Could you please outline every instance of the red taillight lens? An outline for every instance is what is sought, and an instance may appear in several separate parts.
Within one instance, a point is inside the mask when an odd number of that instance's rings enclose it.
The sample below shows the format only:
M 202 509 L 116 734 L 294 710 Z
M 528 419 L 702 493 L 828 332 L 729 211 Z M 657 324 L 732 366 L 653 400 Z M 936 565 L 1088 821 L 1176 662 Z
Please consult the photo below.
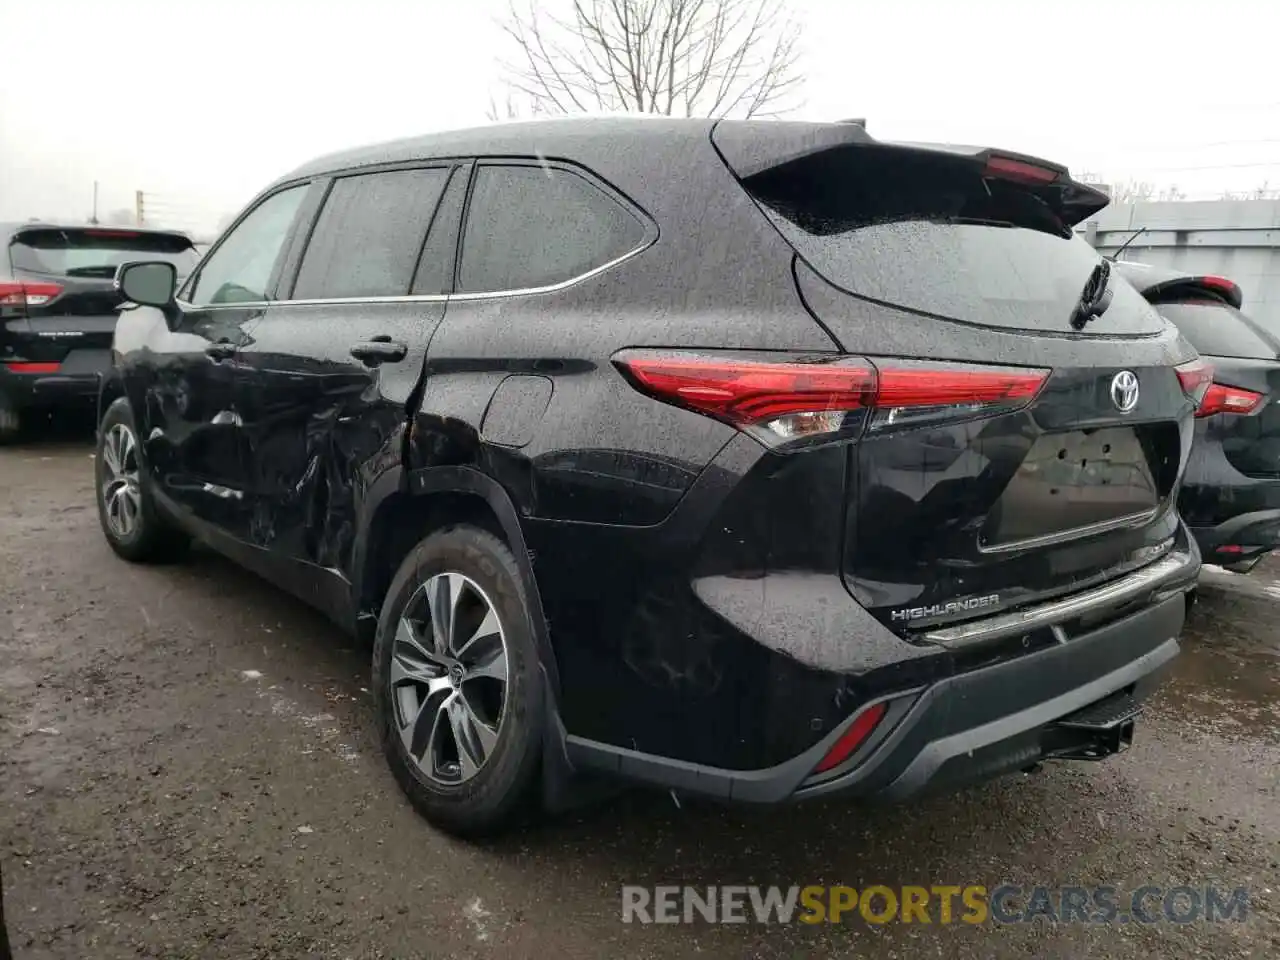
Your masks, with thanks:
M 1213 379 L 1213 367 L 1201 358 L 1180 365 L 1174 368 L 1184 393 L 1199 407 Z
M 1199 282 L 1202 286 L 1217 290 L 1223 291 L 1233 296 L 1238 292 L 1239 288 L 1234 282 L 1224 277 L 1212 275 L 1198 277 Z
M 862 361 L 766 362 L 685 355 L 660 356 L 637 353 L 624 354 L 616 360 L 645 392 L 739 424 L 750 424 L 802 412 L 858 409 L 868 405 L 874 395 L 875 371 Z
M 721 419 L 747 429 L 770 445 L 803 438 L 828 437 L 863 427 L 873 431 L 991 415 L 1027 405 L 1047 379 L 1048 370 L 849 357 L 774 359 L 636 350 L 622 352 L 613 360 L 639 390 L 658 399 Z
M 1209 386 L 1195 414 L 1198 419 L 1221 413 L 1246 414 L 1254 412 L 1264 400 L 1264 395 L 1256 392 L 1220 384 L 1214 383 Z
M 62 286 L 52 283 L 36 283 L 0 282 L 0 306 L 23 307 L 44 305 L 62 294 Z
M 1059 171 L 1010 157 L 998 156 L 990 156 L 986 162 L 984 176 L 1027 183 L 1051 183 L 1058 179 Z
M 10 372 L 24 374 L 52 374 L 60 372 L 60 362 L 8 362 L 4 365 Z
M 875 431 L 1010 412 L 1028 404 L 1038 394 L 1050 371 L 1043 369 L 1011 368 L 901 360 L 877 360 L 876 365 L 879 375 L 875 406 L 869 429 Z
M 852 755 L 867 739 L 884 716 L 887 708 L 885 703 L 878 703 L 867 708 L 857 716 L 842 735 L 832 746 L 813 772 L 818 773 L 826 772 L 840 765 Z

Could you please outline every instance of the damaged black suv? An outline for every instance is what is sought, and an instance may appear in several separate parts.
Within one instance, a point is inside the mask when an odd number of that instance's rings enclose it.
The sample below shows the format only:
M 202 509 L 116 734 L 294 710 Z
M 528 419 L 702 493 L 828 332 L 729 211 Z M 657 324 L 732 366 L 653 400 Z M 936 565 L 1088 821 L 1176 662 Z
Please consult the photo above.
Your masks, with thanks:
M 122 265 L 115 279 L 126 299 L 102 393 L 96 484 L 102 527 L 115 552 L 135 562 L 171 557 L 196 537 L 373 639 L 374 687 L 387 758 L 409 797 L 433 821 L 461 834 L 499 829 L 531 807 L 564 804 L 577 783 L 603 775 L 726 800 L 765 803 L 835 794 L 898 798 L 1060 758 L 1100 759 L 1128 745 L 1143 697 L 1173 656 L 1200 558 L 1174 508 L 1207 375 L 1193 348 L 1070 229 L 1107 202 L 1056 164 L 1003 151 L 877 142 L 858 124 L 586 119 L 514 124 L 374 146 L 321 159 L 287 175 L 254 200 L 178 290 L 167 262 Z

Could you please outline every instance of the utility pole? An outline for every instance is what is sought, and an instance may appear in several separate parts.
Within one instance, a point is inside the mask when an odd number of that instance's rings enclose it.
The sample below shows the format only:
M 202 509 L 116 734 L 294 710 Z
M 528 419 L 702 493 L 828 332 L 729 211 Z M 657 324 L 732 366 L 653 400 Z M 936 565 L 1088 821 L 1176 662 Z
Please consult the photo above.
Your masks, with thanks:
M 144 191 L 138 190 L 135 195 L 135 222 L 137 226 L 141 226 L 145 223 L 144 210 Z
M 98 206 L 99 184 L 96 179 L 93 183 L 93 201 L 92 214 L 90 220 L 91 224 L 96 225 L 99 223 L 98 216 Z

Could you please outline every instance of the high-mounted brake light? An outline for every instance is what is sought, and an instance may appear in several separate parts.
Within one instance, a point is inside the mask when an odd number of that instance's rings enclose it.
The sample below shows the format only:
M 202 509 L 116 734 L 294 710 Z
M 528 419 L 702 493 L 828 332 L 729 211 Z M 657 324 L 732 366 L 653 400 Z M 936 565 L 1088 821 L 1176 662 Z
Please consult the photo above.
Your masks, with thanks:
M 59 296 L 63 289 L 61 285 L 50 283 L 0 282 L 0 306 L 17 307 L 42 306 Z
M 791 441 L 857 435 L 861 430 L 876 431 L 986 417 L 1018 409 L 1033 400 L 1049 374 L 1047 370 L 905 360 L 823 356 L 791 359 L 761 358 L 722 354 L 627 350 L 613 360 L 639 390 L 657 399 L 720 419 L 746 430 L 771 446 Z
M 813 772 L 824 773 L 840 765 L 862 745 L 875 729 L 886 713 L 886 704 L 881 702 L 867 708 L 857 716 L 842 735 L 832 746 Z
M 1059 179 L 1059 171 L 1021 160 L 998 155 L 987 158 L 983 176 L 1017 181 L 1027 183 L 1050 183 Z
M 1196 418 L 1203 418 L 1220 413 L 1227 413 L 1243 415 L 1254 412 L 1262 403 L 1265 398 L 1263 394 L 1252 391 L 1216 383 L 1212 383 L 1209 387 L 1195 414 Z
M 1184 393 L 1199 407 L 1205 397 L 1213 378 L 1213 367 L 1201 357 L 1175 367 L 1175 371 Z
M 1227 292 L 1234 295 L 1239 289 L 1237 284 L 1227 278 L 1221 276 L 1207 275 L 1198 278 L 1198 282 L 1203 286 Z
M 137 238 L 143 235 L 137 231 L 116 229 L 87 229 L 82 232 L 87 236 L 103 238 Z

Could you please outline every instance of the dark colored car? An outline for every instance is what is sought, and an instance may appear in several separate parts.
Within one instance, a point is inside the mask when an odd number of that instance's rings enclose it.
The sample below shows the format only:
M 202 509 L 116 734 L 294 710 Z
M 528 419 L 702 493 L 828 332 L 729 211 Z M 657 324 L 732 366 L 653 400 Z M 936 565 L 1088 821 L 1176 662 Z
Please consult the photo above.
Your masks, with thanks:
M 114 550 L 133 561 L 169 556 L 194 535 L 374 639 L 374 684 L 387 759 L 413 802 L 434 821 L 465 834 L 501 827 L 531 802 L 555 807 L 574 795 L 575 775 L 606 775 L 725 800 L 765 803 L 834 794 L 897 798 L 1031 766 L 1043 758 L 1102 758 L 1128 745 L 1141 701 L 1174 654 L 1200 557 L 1174 507 L 1206 378 L 1194 351 L 1129 284 L 1109 282 L 1103 260 L 1070 229 L 1107 200 L 1051 163 L 999 151 L 880 143 L 855 124 L 625 120 L 521 123 L 370 147 L 318 160 L 277 181 L 251 204 L 175 295 L 166 264 L 131 264 L 117 278 L 130 301 L 115 334 L 116 370 L 104 386 L 97 479 L 102 526 Z
M 1247 572 L 1280 543 L 1280 388 L 1280 328 L 1244 313 L 1241 287 L 1226 278 L 1120 261 L 1115 267 L 1190 341 L 1213 368 L 1213 381 L 1197 413 L 1196 437 L 1179 500 L 1180 512 L 1196 538 L 1205 559 L 1237 572 Z
M 110 366 L 110 349 L 121 297 L 113 282 L 117 266 L 129 260 L 163 260 L 173 264 L 183 277 L 196 263 L 195 251 L 186 235 L 168 231 L 31 223 L 0 225 L 0 443 L 15 437 L 25 416 L 76 406 L 91 411 L 98 395 L 98 376 Z

